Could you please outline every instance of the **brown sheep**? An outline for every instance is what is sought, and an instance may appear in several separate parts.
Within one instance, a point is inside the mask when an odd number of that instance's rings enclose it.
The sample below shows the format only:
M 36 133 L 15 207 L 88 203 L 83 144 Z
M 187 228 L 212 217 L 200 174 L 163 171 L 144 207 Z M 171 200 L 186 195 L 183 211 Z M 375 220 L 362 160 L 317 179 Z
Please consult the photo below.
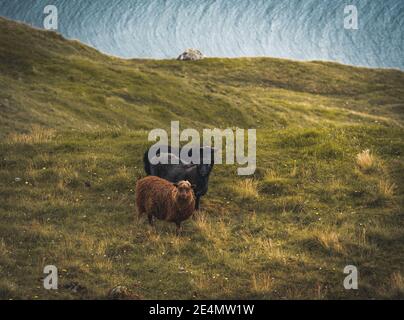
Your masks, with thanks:
M 139 216 L 146 212 L 150 225 L 153 225 L 153 217 L 170 222 L 174 222 L 177 227 L 176 231 L 178 235 L 181 228 L 181 222 L 188 219 L 193 213 L 195 209 L 195 196 L 190 182 L 186 181 L 181 181 L 174 184 L 164 179 L 154 176 L 148 176 L 138 181 L 136 185 L 136 202 Z

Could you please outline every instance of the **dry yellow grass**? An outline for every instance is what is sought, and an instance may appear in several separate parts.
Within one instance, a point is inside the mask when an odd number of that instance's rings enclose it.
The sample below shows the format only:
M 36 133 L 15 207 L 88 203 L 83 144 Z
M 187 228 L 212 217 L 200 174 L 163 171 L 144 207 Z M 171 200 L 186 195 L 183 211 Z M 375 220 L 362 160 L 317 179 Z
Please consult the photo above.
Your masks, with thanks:
M 125 166 L 123 166 L 119 168 L 118 169 L 115 176 L 116 176 L 117 179 L 127 180 L 131 180 L 132 178 L 132 176 L 129 169 Z
M 371 153 L 369 149 L 367 149 L 357 154 L 356 159 L 356 163 L 360 169 L 364 172 L 369 172 L 374 169 L 376 168 L 376 160 L 375 156 Z
M 260 294 L 267 293 L 272 291 L 273 283 L 273 281 L 270 275 L 266 274 L 262 274 L 256 275 L 255 272 L 252 276 L 252 280 L 251 282 L 252 287 L 252 291 L 258 294 Z
M 397 187 L 395 184 L 388 179 L 386 178 L 384 178 L 379 181 L 378 189 L 380 196 L 384 199 L 392 199 L 394 196 L 395 191 Z
M 255 199 L 259 197 L 258 186 L 258 182 L 253 179 L 243 179 L 245 180 L 238 181 L 235 186 L 234 188 L 237 193 L 243 199 Z
M 392 274 L 390 282 L 391 282 L 391 287 L 392 291 L 397 293 L 400 294 L 404 294 L 404 277 L 398 272 L 396 272 Z
M 307 202 L 305 198 L 300 195 L 296 195 L 298 196 L 287 196 L 280 199 L 280 205 L 282 208 L 282 212 L 284 213 L 289 212 L 300 213 L 305 211 Z
M 322 246 L 328 250 L 332 250 L 337 252 L 341 254 L 344 250 L 343 246 L 339 238 L 338 232 L 332 231 L 331 230 L 326 232 L 322 231 L 318 231 L 315 235 L 315 236 L 317 240 Z
M 328 186 L 330 191 L 335 192 L 336 192 L 343 189 L 344 186 L 342 180 L 338 178 L 334 177 L 333 176 Z
M 296 162 L 296 160 L 295 160 L 292 168 L 290 172 L 290 177 L 295 178 L 297 176 L 298 172 L 298 168 Z
M 204 212 L 200 212 L 199 214 L 195 216 L 195 223 L 199 230 L 203 231 L 205 233 L 210 233 L 211 229 L 211 224 L 209 220 Z
M 0 259 L 3 255 L 4 257 L 8 252 L 7 247 L 3 238 L 1 238 L 0 241 Z
M 35 125 L 33 126 L 32 127 L 31 132 L 27 134 L 15 133 L 11 133 L 8 137 L 8 142 L 11 143 L 19 143 L 30 144 L 45 143 L 50 141 L 55 137 L 56 133 L 57 132 L 53 129 L 44 128 L 36 125 Z
M 61 164 L 57 169 L 59 177 L 59 181 L 58 186 L 62 189 L 67 186 L 73 183 L 77 182 L 78 178 L 79 178 L 79 174 L 74 166 L 70 164 Z
M 366 247 L 368 243 L 367 238 L 367 234 L 366 227 L 365 229 L 364 227 L 359 230 L 358 238 L 358 242 L 359 246 Z
M 269 169 L 265 171 L 264 180 L 272 180 L 280 178 L 276 171 L 272 169 Z

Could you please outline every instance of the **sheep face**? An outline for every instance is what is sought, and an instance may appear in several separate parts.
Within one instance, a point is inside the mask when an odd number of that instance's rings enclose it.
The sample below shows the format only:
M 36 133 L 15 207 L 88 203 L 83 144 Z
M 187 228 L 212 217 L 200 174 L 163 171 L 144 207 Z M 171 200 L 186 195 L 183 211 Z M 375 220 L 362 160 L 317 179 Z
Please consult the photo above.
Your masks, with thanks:
M 176 197 L 177 201 L 182 202 L 187 202 L 191 201 L 194 197 L 192 186 L 190 182 L 186 181 L 181 181 L 173 185 L 177 188 Z

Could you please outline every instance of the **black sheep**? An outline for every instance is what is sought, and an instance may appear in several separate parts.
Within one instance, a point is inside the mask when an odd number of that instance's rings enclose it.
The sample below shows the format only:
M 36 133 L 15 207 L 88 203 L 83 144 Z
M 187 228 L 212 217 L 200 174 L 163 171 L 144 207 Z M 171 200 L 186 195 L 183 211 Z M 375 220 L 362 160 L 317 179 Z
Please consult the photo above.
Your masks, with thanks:
M 210 174 L 213 168 L 215 149 L 210 147 L 202 147 L 200 150 L 200 164 L 186 163 L 180 160 L 178 164 L 172 164 L 170 160 L 168 164 L 151 164 L 148 157 L 149 150 L 146 151 L 143 158 L 145 172 L 149 175 L 157 176 L 174 183 L 184 180 L 187 180 L 195 186 L 194 190 L 196 199 L 195 204 L 195 209 L 199 211 L 200 205 L 200 198 L 206 194 L 208 190 L 208 183 Z M 166 154 L 168 159 L 172 159 L 177 156 L 171 152 L 179 150 L 169 147 L 168 145 Z M 210 157 L 210 163 L 204 163 L 203 158 L 205 148 L 209 148 Z M 192 149 L 190 149 L 189 154 L 191 157 L 192 153 Z M 159 149 L 156 155 L 161 155 Z M 181 148 L 178 153 L 180 155 Z

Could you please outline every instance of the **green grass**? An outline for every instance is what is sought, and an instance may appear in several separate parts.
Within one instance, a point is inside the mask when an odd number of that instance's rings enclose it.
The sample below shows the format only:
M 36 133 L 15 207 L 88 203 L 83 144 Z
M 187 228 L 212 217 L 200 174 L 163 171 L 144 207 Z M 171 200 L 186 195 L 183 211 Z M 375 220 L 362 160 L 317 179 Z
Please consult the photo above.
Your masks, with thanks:
M 54 33 L 42 31 L 0 18 L 0 299 L 59 299 L 106 298 L 110 289 L 118 285 L 126 286 L 137 296 L 147 299 L 257 298 L 262 299 L 403 298 L 404 290 L 404 221 L 403 217 L 404 181 L 403 143 L 404 73 L 399 71 L 359 68 L 324 62 L 298 62 L 272 58 L 210 59 L 193 62 L 180 62 L 173 60 L 123 60 L 104 55 L 78 42 L 66 40 Z M 184 224 L 184 233 L 177 238 L 174 225 L 159 221 L 154 229 L 135 214 L 134 189 L 136 180 L 143 176 L 142 155 L 148 145 L 147 134 L 153 128 L 169 128 L 171 120 L 179 120 L 182 128 L 257 128 L 257 170 L 253 177 L 244 178 L 236 175 L 236 166 L 217 165 L 212 174 L 209 193 L 202 200 L 203 211 Z M 59 291 L 43 290 L 43 267 L 50 263 L 59 268 Z M 350 263 L 359 268 L 359 291 L 345 291 L 343 269 Z M 368 148 L 374 159 L 370 170 L 363 170 L 356 156 Z

